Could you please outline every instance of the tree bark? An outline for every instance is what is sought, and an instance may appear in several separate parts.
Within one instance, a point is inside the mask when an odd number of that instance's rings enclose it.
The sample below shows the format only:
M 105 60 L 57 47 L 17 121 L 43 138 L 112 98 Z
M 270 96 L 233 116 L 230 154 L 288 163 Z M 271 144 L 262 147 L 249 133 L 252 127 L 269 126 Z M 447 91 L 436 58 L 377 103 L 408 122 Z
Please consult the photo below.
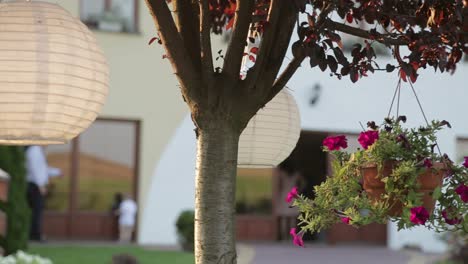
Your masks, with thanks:
M 237 258 L 235 246 L 235 199 L 238 145 L 240 135 L 241 131 L 230 125 L 228 121 L 213 121 L 210 126 L 198 130 L 198 146 L 196 176 L 195 225 L 195 258 L 197 264 L 233 264 L 237 262 Z

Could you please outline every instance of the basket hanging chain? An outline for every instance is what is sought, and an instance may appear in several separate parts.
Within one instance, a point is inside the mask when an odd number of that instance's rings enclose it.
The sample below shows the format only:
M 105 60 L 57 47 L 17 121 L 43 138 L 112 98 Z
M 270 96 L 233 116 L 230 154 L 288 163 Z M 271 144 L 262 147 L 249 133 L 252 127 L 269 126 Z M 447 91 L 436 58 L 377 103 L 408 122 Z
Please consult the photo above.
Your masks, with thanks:
M 401 88 L 402 80 L 403 79 L 399 78 L 390 106 L 387 116 L 389 119 L 396 99 L 396 114 L 397 118 L 399 115 Z M 429 121 L 425 113 L 420 100 L 417 94 L 412 82 L 408 81 L 409 84 L 414 95 L 425 122 L 428 126 L 430 125 Z M 436 139 L 435 141 L 435 145 L 440 156 L 442 157 L 442 154 L 438 143 Z M 445 164 L 445 159 L 444 162 Z
M 398 82 L 392 99 L 389 110 L 387 116 L 389 119 L 393 108 L 394 102 L 395 104 L 395 99 L 397 99 L 397 117 L 399 113 L 399 107 L 400 95 L 401 81 L 401 77 Z M 397 98 L 398 95 L 398 100 Z
M 426 115 L 423 109 L 422 105 L 411 81 L 407 82 L 409 83 L 412 91 L 415 97 L 422 114 L 425 121 L 428 126 L 430 125 Z M 440 156 L 442 157 L 442 154 L 438 143 L 436 138 L 435 143 L 436 147 Z M 444 163 L 446 166 L 445 162 L 445 158 L 444 161 Z

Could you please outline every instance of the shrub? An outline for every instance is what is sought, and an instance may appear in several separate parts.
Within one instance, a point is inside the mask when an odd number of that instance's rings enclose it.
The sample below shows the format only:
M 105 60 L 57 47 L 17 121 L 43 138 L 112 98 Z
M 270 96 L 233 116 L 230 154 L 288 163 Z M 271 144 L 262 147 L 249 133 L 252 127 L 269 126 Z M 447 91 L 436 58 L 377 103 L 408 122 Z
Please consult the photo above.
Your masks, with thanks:
M 16 146 L 0 146 L 0 167 L 10 175 L 8 195 L 8 202 L 0 201 L 0 208 L 7 216 L 7 228 L 5 237 L 0 240 L 0 246 L 3 247 L 5 254 L 9 255 L 21 250 L 26 250 L 29 236 L 30 212 L 26 197 L 27 190 L 26 171 L 24 164 L 24 148 Z
M 176 226 L 178 235 L 179 237 L 179 241 L 183 249 L 187 251 L 193 251 L 194 249 L 194 211 L 192 210 L 184 210 L 179 216 L 176 222 Z

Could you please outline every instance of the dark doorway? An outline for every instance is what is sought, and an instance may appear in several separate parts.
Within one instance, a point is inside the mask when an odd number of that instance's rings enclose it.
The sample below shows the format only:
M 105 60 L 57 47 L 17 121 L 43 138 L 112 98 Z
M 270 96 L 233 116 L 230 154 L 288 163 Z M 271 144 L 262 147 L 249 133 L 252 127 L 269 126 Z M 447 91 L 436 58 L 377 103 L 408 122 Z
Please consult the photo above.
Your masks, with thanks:
M 326 179 L 327 175 L 327 154 L 322 151 L 322 141 L 328 135 L 325 133 L 312 132 L 302 131 L 296 147 L 289 157 L 282 163 L 282 165 L 299 174 L 299 179 L 298 186 L 300 193 L 310 198 L 314 198 L 314 191 L 313 193 L 314 186 L 318 185 Z M 312 235 L 308 234 L 304 236 L 304 240 L 320 240 L 322 237 L 316 234 Z

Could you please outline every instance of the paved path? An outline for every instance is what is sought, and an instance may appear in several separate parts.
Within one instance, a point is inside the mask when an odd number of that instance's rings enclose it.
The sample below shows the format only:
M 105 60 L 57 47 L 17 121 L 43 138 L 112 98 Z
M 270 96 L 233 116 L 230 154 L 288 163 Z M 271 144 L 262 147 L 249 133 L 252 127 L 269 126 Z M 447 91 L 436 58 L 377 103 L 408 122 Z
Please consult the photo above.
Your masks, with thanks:
M 392 251 L 385 247 L 375 246 L 334 246 L 315 244 L 307 245 L 304 249 L 281 243 L 279 244 L 243 244 L 238 255 L 243 257 L 239 259 L 239 264 L 431 264 L 441 257 L 438 255 L 425 254 L 413 251 Z M 248 248 L 248 257 L 244 252 Z

